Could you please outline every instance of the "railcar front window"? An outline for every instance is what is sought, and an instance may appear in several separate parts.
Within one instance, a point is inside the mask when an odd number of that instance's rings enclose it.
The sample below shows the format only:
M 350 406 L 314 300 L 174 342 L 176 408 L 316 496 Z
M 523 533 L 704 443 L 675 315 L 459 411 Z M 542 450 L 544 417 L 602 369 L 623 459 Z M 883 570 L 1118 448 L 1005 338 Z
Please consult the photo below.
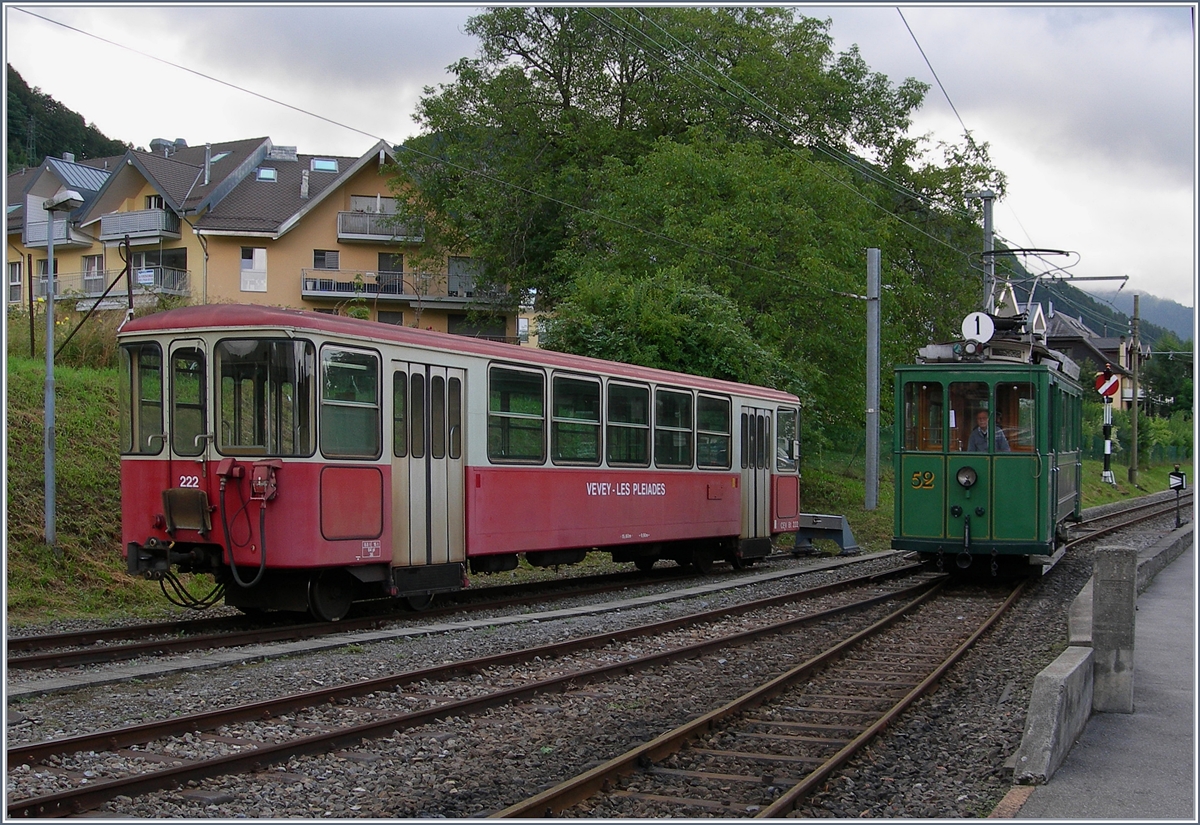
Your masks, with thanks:
M 1034 384 L 1030 382 L 1004 382 L 996 385 L 996 404 L 995 425 L 998 433 L 1002 432 L 1010 450 L 1020 452 L 1033 452 L 1035 445 L 1036 421 L 1037 416 Z M 1001 438 L 998 434 L 996 449 L 1000 450 Z
M 598 381 L 556 376 L 553 380 L 553 414 L 551 428 L 551 454 L 555 463 L 599 464 L 601 451 L 600 438 L 600 385 Z
M 950 434 L 949 451 L 954 452 L 964 451 L 975 452 L 988 452 L 994 434 L 989 399 L 989 385 L 983 382 L 954 382 L 949 385 L 950 405 Z
M 544 392 L 545 378 L 543 374 L 493 366 L 489 372 L 488 452 L 489 460 L 500 462 L 542 463 L 545 458 L 545 411 Z
M 196 456 L 201 454 L 205 447 L 202 436 L 207 432 L 205 402 L 205 358 L 202 350 L 191 348 L 174 350 L 171 359 L 171 426 L 173 451 L 180 456 Z
M 219 424 L 217 428 L 217 447 L 222 454 L 245 455 L 308 456 L 314 451 L 315 395 L 315 350 L 310 341 L 253 339 L 226 339 L 217 344 L 214 351 L 214 368 L 217 378 Z
M 794 409 L 779 409 L 777 413 L 777 429 L 776 450 L 777 472 L 796 472 L 799 456 L 798 439 L 798 411 Z
M 607 437 L 607 462 L 614 466 L 647 466 L 649 462 L 649 388 L 612 383 L 608 386 Z
M 120 350 L 121 376 L 119 399 L 121 427 L 121 452 L 125 454 L 157 454 L 163 449 L 163 390 L 161 349 L 157 343 L 123 345 Z
M 325 346 L 322 350 L 322 376 L 320 438 L 322 454 L 330 457 L 347 458 L 377 458 L 380 450 L 380 405 L 378 387 L 378 356 L 373 353 Z
M 730 465 L 731 423 L 731 403 L 729 399 L 700 395 L 697 400 L 696 416 L 697 424 L 696 449 L 697 453 L 697 465 L 704 468 L 729 469 Z
M 920 382 L 910 382 L 904 385 L 903 405 L 904 427 L 904 449 L 920 451 L 941 451 L 943 440 L 943 389 L 940 383 Z M 957 416 L 952 414 L 952 420 L 957 421 Z
M 654 448 L 656 465 L 670 467 L 690 467 L 692 463 L 692 397 L 689 393 L 658 389 L 655 394 L 655 415 Z

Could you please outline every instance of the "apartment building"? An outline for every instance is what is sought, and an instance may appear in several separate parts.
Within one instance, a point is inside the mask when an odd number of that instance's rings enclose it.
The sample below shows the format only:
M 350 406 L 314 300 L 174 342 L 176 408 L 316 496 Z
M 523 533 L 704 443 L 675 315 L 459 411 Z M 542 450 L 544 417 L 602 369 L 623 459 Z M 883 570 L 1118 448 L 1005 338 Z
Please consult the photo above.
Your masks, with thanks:
M 129 263 L 134 301 L 151 301 L 166 293 L 196 303 L 254 303 L 344 314 L 462 334 L 517 341 L 517 319 L 512 313 L 487 313 L 493 305 L 475 289 L 474 264 L 468 255 L 448 255 L 439 265 L 414 268 L 411 259 L 424 242 L 420 227 L 403 226 L 396 221 L 396 201 L 387 186 L 386 166 L 394 159 L 390 147 L 381 141 L 359 157 L 299 154 L 296 147 L 276 146 L 268 137 L 189 147 L 182 141 L 152 140 L 150 152 L 131 150 L 122 157 L 77 163 L 69 159 L 47 159 L 39 169 L 9 176 L 9 304 L 29 300 L 28 271 L 35 271 L 34 298 L 44 296 L 46 214 L 40 205 L 61 188 L 73 189 L 85 203 L 65 220 L 56 215 L 55 258 L 57 297 L 90 306 Z M 123 279 L 104 304 L 115 308 L 126 305 L 128 287 Z

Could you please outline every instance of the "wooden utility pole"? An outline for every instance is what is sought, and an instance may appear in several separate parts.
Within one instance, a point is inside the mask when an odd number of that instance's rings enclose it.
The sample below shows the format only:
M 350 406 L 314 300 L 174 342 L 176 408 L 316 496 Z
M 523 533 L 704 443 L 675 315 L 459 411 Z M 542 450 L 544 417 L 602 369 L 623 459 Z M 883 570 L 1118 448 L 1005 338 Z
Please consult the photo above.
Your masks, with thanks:
M 1139 338 L 1139 294 L 1133 294 L 1133 308 L 1131 344 L 1132 348 L 1132 371 L 1133 375 L 1132 388 L 1131 425 L 1133 446 L 1128 474 L 1130 483 L 1136 487 L 1138 479 L 1138 416 L 1140 347 Z

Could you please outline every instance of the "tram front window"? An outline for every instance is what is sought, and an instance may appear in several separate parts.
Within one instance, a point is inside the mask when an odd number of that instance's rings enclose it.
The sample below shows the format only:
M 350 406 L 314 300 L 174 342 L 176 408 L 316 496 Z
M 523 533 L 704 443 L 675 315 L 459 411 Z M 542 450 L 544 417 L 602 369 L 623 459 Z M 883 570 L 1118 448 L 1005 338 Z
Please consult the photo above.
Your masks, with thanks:
M 974 451 L 987 452 L 990 438 L 990 426 L 986 425 L 990 418 L 988 384 L 981 382 L 955 382 L 950 384 L 949 392 L 950 400 L 950 427 L 949 452 Z M 978 422 L 982 419 L 985 424 L 981 430 Z
M 216 445 L 223 455 L 245 455 L 309 456 L 314 450 L 315 392 L 315 353 L 312 343 L 305 341 L 248 339 L 227 339 L 217 344 L 215 351 L 219 420 Z
M 904 449 L 920 451 L 941 451 L 943 438 L 943 389 L 941 384 L 926 382 L 908 382 L 904 389 Z

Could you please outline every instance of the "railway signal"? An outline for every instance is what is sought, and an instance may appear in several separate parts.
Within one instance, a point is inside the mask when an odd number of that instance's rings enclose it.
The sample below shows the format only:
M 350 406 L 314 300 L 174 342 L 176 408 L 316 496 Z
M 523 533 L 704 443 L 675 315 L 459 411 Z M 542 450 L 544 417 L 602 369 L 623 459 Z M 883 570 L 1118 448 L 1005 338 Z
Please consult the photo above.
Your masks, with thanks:
M 1119 386 L 1119 377 L 1114 375 L 1111 365 L 1106 363 L 1104 371 L 1096 376 L 1095 383 L 1095 388 L 1104 398 L 1103 436 L 1104 440 L 1104 467 L 1101 481 L 1115 485 L 1115 478 L 1110 467 L 1112 446 L 1111 436 L 1112 424 L 1112 398 Z
M 1175 468 L 1173 472 L 1169 473 L 1169 489 L 1175 490 L 1176 494 L 1176 528 L 1181 527 L 1180 506 L 1180 498 L 1182 491 L 1187 487 L 1186 474 L 1180 471 L 1180 464 L 1174 464 Z

